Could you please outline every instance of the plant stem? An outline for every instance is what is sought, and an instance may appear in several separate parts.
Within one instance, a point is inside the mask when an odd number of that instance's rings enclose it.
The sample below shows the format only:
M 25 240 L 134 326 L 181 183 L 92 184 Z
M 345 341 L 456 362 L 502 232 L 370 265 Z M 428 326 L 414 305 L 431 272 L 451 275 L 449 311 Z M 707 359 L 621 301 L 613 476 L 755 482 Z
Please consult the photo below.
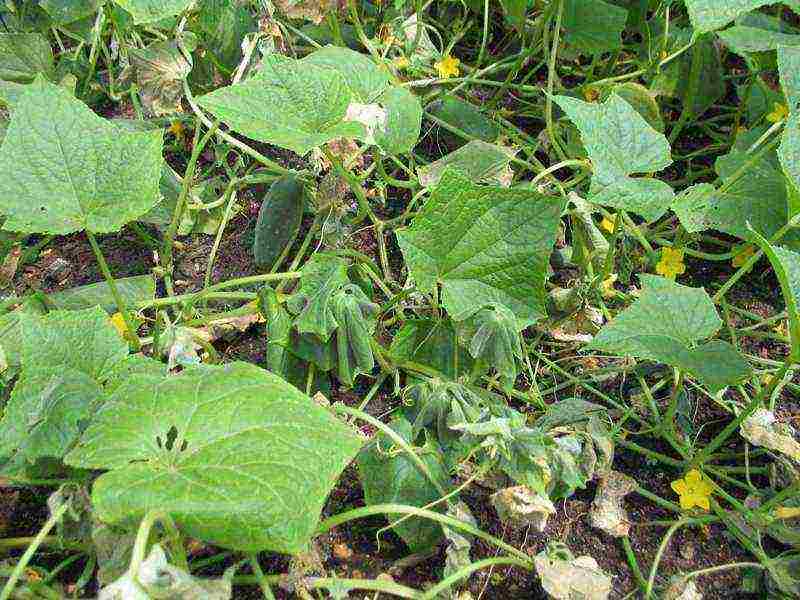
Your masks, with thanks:
M 258 561 L 256 553 L 249 556 L 249 562 L 261 589 L 265 599 L 268 600 L 275 600 L 275 598 L 268 581 L 265 576 Z
M 86 230 L 86 234 L 102 273 L 107 282 L 112 295 L 116 303 L 117 309 L 122 316 L 129 335 L 125 337 L 131 344 L 135 353 L 141 349 L 141 343 L 133 320 L 129 313 L 122 296 L 111 273 L 101 249 L 92 231 Z
M 16 564 L 0 594 L 0 600 L 8 600 L 28 564 L 39 547 L 53 528 L 58 523 L 69 507 L 69 502 L 64 502 L 56 508 Z
M 653 562 L 644 595 L 645 600 L 649 600 L 652 596 L 653 589 L 659 564 L 665 550 L 668 545 L 671 538 L 678 529 L 685 524 L 683 518 L 671 526 L 666 533 L 658 549 Z

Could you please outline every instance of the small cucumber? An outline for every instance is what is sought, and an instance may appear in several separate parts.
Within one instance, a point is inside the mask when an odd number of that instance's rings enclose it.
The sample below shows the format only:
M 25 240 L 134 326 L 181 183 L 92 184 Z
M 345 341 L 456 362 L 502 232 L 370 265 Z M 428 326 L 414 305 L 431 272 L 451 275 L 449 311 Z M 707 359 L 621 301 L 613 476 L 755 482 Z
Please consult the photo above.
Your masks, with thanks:
M 270 268 L 288 245 L 292 243 L 298 234 L 304 209 L 304 193 L 302 184 L 292 175 L 287 175 L 274 182 L 260 208 L 256 225 L 253 251 L 256 264 L 263 268 Z

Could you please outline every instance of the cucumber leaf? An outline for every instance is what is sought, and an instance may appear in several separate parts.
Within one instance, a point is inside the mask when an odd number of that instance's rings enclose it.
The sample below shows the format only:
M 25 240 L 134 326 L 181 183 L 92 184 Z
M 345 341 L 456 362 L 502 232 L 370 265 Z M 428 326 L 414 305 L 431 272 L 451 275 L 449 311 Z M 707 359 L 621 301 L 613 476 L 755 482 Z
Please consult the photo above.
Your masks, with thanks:
M 0 33 L 0 80 L 22 83 L 27 83 L 31 81 L 40 73 L 49 78 L 54 77 L 54 67 L 52 50 L 49 42 L 46 37 L 38 33 Z
M 704 289 L 683 286 L 663 277 L 642 274 L 640 278 L 642 289 L 639 299 L 617 316 L 598 333 L 588 348 L 660 362 L 682 369 L 698 378 L 715 393 L 726 386 L 743 382 L 751 375 L 751 368 L 742 355 L 729 343 L 717 340 L 701 343 L 718 332 L 722 323 L 711 299 Z
M 622 34 L 626 25 L 628 14 L 628 10 L 601 0 L 565 0 L 562 22 L 565 29 L 564 38 L 565 42 L 575 48 L 578 52 L 590 55 L 613 51 L 622 48 Z
M 58 310 L 79 310 L 99 306 L 108 313 L 113 313 L 117 311 L 116 302 L 106 281 L 77 287 L 50 294 L 48 298 Z M 132 307 L 141 302 L 146 302 L 155 298 L 155 281 L 152 275 L 140 275 L 115 280 L 116 286 L 127 306 Z
M 459 336 L 475 360 L 488 368 L 494 368 L 500 376 L 506 390 L 510 390 L 514 385 L 517 375 L 517 369 L 516 360 L 523 358 L 520 336 L 516 328 L 516 318 L 510 310 L 501 305 L 494 304 L 483 308 L 459 325 Z
M 754 240 L 764 252 L 770 261 L 779 281 L 786 305 L 789 321 L 789 331 L 791 343 L 790 361 L 795 362 L 800 362 L 800 254 L 778 246 L 774 246 L 765 238 L 756 232 L 752 232 Z
M 554 100 L 580 130 L 582 141 L 592 162 L 594 176 L 589 200 L 637 213 L 651 222 L 666 213 L 673 196 L 671 188 L 659 180 L 633 180 L 629 176 L 636 173 L 651 173 L 662 170 L 672 163 L 669 144 L 665 136 L 656 130 L 629 104 L 613 92 L 604 103 L 589 103 L 566 96 L 555 96 Z
M 769 4 L 774 4 L 776 0 L 685 0 L 686 7 L 692 24 L 697 33 L 706 33 L 720 28 L 735 20 L 739 15 Z
M 352 387 L 356 376 L 361 373 L 368 374 L 374 369 L 374 359 L 370 343 L 377 324 L 377 317 L 380 307 L 369 299 L 359 286 L 352 284 L 347 284 L 334 295 L 332 303 L 332 311 L 337 324 L 336 336 L 338 360 L 338 376 L 348 387 Z
M 473 140 L 458 149 L 427 165 L 421 166 L 417 168 L 420 184 L 426 187 L 432 187 L 438 184 L 444 172 L 448 168 L 459 172 L 473 182 L 509 187 L 513 177 L 513 172 L 510 167 L 510 163 L 517 151 L 512 148 L 491 144 L 478 140 Z
M 476 185 L 457 172 L 447 170 L 410 226 L 397 231 L 398 241 L 412 277 L 422 291 L 430 292 L 439 282 L 443 287 L 442 303 L 455 321 L 465 320 L 489 303 L 501 303 L 515 313 L 520 329 L 545 316 L 545 280 L 560 218 L 566 202 L 559 198 L 549 197 L 527 189 L 508 189 Z
M 301 155 L 320 145 L 339 137 L 362 138 L 367 134 L 362 123 L 345 120 L 353 95 L 342 74 L 332 69 L 278 55 L 271 55 L 265 58 L 262 70 L 250 79 L 227 87 L 220 88 L 198 99 L 198 104 L 226 123 L 236 131 L 250 138 L 289 149 Z
M 21 467 L 28 463 L 34 463 L 41 458 L 61 459 L 74 444 L 94 412 L 105 401 L 105 394 L 101 386 L 90 376 L 73 368 L 61 366 L 36 366 L 23 371 L 11 395 L 0 424 L 0 464 L 7 460 L 10 464 L 2 466 L 4 471 Z
M 440 495 L 433 485 L 404 452 L 392 451 L 393 443 L 385 434 L 379 434 L 372 443 L 359 454 L 358 461 L 359 474 L 364 491 L 366 505 L 392 503 L 423 507 L 438 499 Z M 443 535 L 440 525 L 427 519 L 412 517 L 397 525 L 394 529 L 413 553 L 429 551 L 440 541 Z M 421 459 L 444 489 L 450 488 L 450 479 L 441 457 L 441 451 L 433 438 L 427 438 L 424 446 L 417 450 Z M 399 417 L 392 420 L 389 426 L 409 443 L 413 442 L 411 425 L 405 418 Z
M 450 319 L 412 319 L 406 321 L 394 337 L 390 349 L 391 356 L 398 362 L 410 361 L 432 368 L 449 380 L 454 380 L 471 371 L 473 361 L 467 350 L 458 343 L 456 331 Z
M 293 554 L 306 551 L 325 500 L 339 474 L 362 446 L 360 438 L 348 427 L 284 380 L 255 366 L 236 362 L 224 366 L 191 368 L 168 378 L 134 376 L 121 386 L 98 413 L 76 447 L 66 458 L 67 463 L 78 467 L 110 470 L 95 481 L 91 498 L 99 519 L 113 523 L 142 518 L 149 510 L 158 509 L 170 514 L 186 534 L 224 547 L 247 552 L 266 550 Z
M 338 325 L 332 306 L 333 295 L 349 282 L 347 271 L 348 264 L 345 260 L 331 255 L 316 254 L 303 266 L 299 289 L 287 300 L 287 308 L 296 315 L 294 323 L 299 333 L 310 333 L 319 336 L 323 342 L 327 341 Z
M 148 23 L 152 23 L 168 17 L 176 16 L 186 10 L 193 0 L 114 0 L 114 2 L 123 8 L 132 15 L 136 24 Z
M 162 131 L 129 132 L 98 116 L 63 88 L 48 82 L 40 75 L 23 93 L 13 114 L 0 151 L 0 203 L 6 216 L 3 229 L 28 233 L 67 234 L 85 229 L 99 233 L 115 231 L 150 210 L 160 199 L 158 188 L 162 162 Z

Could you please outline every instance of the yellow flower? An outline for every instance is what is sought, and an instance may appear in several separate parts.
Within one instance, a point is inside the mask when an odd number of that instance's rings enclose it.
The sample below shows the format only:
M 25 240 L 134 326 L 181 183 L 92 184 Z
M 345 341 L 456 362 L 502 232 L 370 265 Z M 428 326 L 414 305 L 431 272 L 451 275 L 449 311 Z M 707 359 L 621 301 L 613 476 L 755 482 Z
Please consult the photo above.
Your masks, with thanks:
M 613 299 L 616 295 L 616 290 L 614 285 L 618 278 L 618 275 L 614 273 L 607 278 L 601 282 L 601 294 L 604 299 Z
M 680 505 L 682 509 L 688 510 L 696 506 L 710 511 L 710 497 L 713 490 L 713 487 L 698 470 L 693 469 L 686 473 L 685 477 L 671 482 L 671 487 L 679 496 Z
M 183 141 L 185 134 L 185 130 L 181 121 L 173 121 L 168 129 L 168 132 L 173 134 L 179 141 Z
M 755 252 L 755 247 L 749 244 L 744 246 L 740 247 L 739 251 L 732 259 L 732 266 L 738 268 L 744 266 L 748 260 L 752 257 Z
M 789 114 L 789 110 L 786 105 L 781 103 L 775 102 L 773 105 L 773 111 L 765 116 L 767 120 L 773 123 L 778 123 L 785 120 Z
M 784 337 L 788 337 L 789 335 L 788 323 L 786 320 L 782 320 L 773 327 L 773 331 L 779 335 Z
M 111 317 L 111 323 L 123 338 L 126 338 L 128 330 L 123 315 L 119 312 L 115 312 Z
M 448 55 L 435 63 L 434 65 L 438 73 L 440 78 L 457 77 L 460 73 L 459 67 L 460 63 L 460 59 Z
M 684 250 L 664 247 L 661 253 L 661 258 L 659 262 L 656 266 L 656 272 L 661 275 L 673 279 L 678 275 L 682 274 L 686 271 L 686 267 L 684 263 Z
M 604 217 L 600 225 L 601 228 L 609 233 L 613 233 L 615 228 L 615 222 L 607 217 Z
M 400 56 L 395 58 L 393 62 L 396 69 L 403 70 L 407 69 L 410 65 L 410 60 L 405 56 Z
M 775 508 L 774 513 L 775 517 L 779 519 L 794 519 L 800 517 L 800 507 L 779 506 Z

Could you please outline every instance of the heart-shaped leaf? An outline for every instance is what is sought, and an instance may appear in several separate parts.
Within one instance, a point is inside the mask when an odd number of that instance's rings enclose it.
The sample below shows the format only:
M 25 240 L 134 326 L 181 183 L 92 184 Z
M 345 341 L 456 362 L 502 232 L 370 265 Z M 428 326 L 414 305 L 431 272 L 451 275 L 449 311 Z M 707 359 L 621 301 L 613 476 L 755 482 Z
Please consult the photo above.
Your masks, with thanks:
M 233 363 L 219 367 L 196 367 L 167 378 L 135 376 L 118 388 L 81 438 L 80 445 L 67 456 L 68 464 L 91 469 L 111 469 L 95 481 L 92 497 L 99 518 L 112 523 L 141 518 L 153 508 L 169 512 L 187 534 L 215 544 L 243 551 L 271 550 L 290 554 L 306 551 L 325 500 L 337 477 L 362 445 L 356 433 L 281 378 L 247 363 Z

